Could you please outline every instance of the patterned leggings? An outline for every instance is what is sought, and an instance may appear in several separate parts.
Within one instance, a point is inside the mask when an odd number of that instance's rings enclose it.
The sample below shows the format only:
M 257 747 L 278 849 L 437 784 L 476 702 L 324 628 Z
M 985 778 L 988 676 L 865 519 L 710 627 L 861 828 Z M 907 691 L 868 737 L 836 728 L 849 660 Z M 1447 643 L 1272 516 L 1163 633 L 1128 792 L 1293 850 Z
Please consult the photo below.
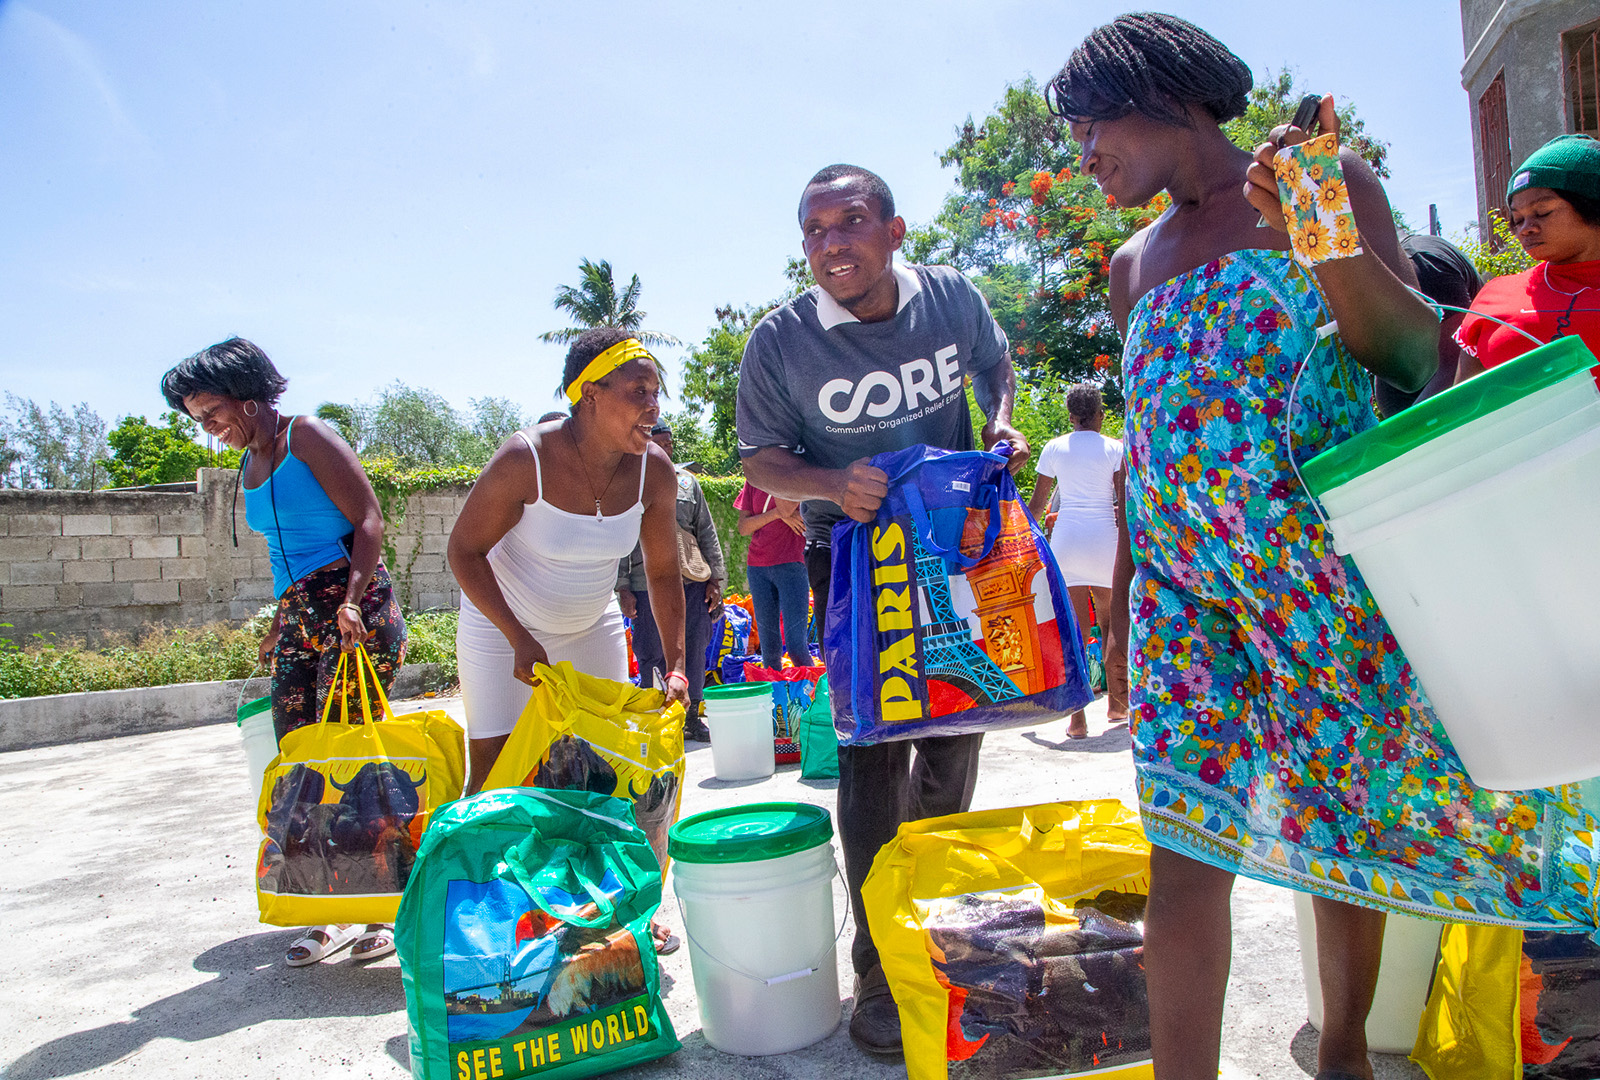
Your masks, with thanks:
M 271 696 L 275 732 L 280 742 L 288 732 L 317 721 L 329 694 L 341 651 L 336 612 L 344 600 L 350 572 L 347 566 L 314 571 L 290 586 L 279 602 L 280 636 L 271 660 Z M 366 629 L 374 635 L 365 645 L 386 693 L 403 661 L 407 630 L 386 569 L 380 562 L 359 604 Z M 349 695 L 351 715 L 360 716 L 360 698 L 353 685 Z

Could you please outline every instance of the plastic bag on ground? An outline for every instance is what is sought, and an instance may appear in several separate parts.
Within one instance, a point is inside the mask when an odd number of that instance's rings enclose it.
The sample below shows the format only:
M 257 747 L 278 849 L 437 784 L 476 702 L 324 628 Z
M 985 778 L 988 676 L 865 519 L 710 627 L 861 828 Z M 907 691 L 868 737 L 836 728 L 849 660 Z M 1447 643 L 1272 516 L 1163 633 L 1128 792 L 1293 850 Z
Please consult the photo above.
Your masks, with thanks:
M 409 1016 L 411 1072 L 415 1080 L 470 1080 L 527 1077 L 573 1080 L 633 1066 L 672 1053 L 680 1046 L 660 999 L 660 974 L 648 924 L 661 899 L 661 872 L 648 839 L 633 820 L 630 801 L 585 791 L 551 791 L 525 787 L 486 791 L 442 809 L 426 833 L 394 928 Z
M 1600 1075 L 1600 949 L 1585 935 L 1466 924 L 1446 925 L 1432 987 L 1411 1058 L 1434 1080 L 1592 1080 Z
M 906 1067 L 909 1080 L 1012 1080 L 1093 1076 L 1100 1080 L 1147 1080 L 1151 1077 L 1149 1017 L 1143 966 L 1143 918 L 1150 854 L 1136 811 L 1108 800 L 977 812 L 907 823 L 879 853 L 862 889 L 867 918 L 900 1012 Z
M 820 666 L 768 668 L 757 662 L 745 663 L 742 678 L 748 682 L 772 682 L 774 744 L 775 764 L 787 764 L 801 761 L 799 731 L 802 719 L 813 703 L 818 681 L 827 670 Z
M 800 731 L 801 777 L 805 779 L 838 779 L 838 738 L 833 722 L 827 674 L 823 674 L 817 684 L 813 702 L 802 718 Z

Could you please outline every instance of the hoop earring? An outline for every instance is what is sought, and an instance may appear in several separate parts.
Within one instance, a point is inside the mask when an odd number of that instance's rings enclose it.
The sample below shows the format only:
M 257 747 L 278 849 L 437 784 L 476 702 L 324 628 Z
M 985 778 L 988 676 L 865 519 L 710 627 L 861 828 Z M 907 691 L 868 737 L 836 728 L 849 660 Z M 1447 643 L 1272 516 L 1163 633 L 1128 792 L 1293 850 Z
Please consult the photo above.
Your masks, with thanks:
M 243 405 L 241 410 L 246 417 L 253 418 L 259 414 L 259 404 L 252 400 L 248 400 Z M 250 411 L 250 406 L 255 406 L 254 411 Z

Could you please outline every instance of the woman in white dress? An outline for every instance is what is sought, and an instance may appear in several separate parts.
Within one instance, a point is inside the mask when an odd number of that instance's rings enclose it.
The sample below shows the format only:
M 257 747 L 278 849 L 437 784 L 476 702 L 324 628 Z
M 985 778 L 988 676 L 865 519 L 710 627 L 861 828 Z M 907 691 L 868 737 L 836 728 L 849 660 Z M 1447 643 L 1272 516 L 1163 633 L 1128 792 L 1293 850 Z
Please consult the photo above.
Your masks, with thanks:
M 1066 583 L 1080 629 L 1093 620 L 1098 627 L 1107 678 L 1109 720 L 1126 720 L 1128 713 L 1126 650 L 1110 640 L 1110 589 L 1117 548 L 1117 507 L 1121 505 L 1123 476 L 1123 443 L 1101 435 L 1105 409 L 1098 385 L 1091 383 L 1074 384 L 1065 395 L 1072 431 L 1045 444 L 1037 463 L 1037 480 L 1028 508 L 1041 521 L 1055 492 L 1059 492 L 1059 507 L 1050 542 Z M 1087 738 L 1086 716 L 1080 709 L 1069 720 L 1068 735 L 1072 738 Z M 1089 609 L 1092 595 L 1094 616 Z

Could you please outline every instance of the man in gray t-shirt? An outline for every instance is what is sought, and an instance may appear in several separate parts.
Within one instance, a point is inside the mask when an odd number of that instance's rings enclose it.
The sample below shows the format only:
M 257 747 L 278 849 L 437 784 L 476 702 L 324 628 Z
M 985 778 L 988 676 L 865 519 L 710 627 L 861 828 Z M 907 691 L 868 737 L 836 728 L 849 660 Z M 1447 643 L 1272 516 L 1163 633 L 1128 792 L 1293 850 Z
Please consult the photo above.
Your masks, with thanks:
M 1010 426 L 1014 379 L 1006 338 L 971 282 L 952 268 L 896 265 L 892 259 L 906 232 L 885 182 L 865 169 L 837 164 L 816 173 L 802 194 L 799 213 L 804 250 L 818 285 L 769 314 L 752 332 L 741 363 L 736 425 L 746 477 L 752 484 L 779 497 L 804 501 L 807 568 L 818 614 L 826 610 L 831 569 L 829 540 L 833 524 L 845 517 L 871 522 L 887 491 L 887 476 L 867 462 L 872 455 L 919 444 L 957 450 L 972 449 L 972 428 L 963 385 L 968 378 L 985 417 L 984 443 L 1011 442 L 1013 470 L 1029 456 L 1026 440 Z M 837 821 L 856 925 L 851 957 L 858 977 L 850 1033 L 856 1045 L 874 1054 L 901 1054 L 899 1018 L 862 910 L 860 889 L 875 856 L 905 821 L 965 811 L 970 807 L 982 734 L 840 748 Z

